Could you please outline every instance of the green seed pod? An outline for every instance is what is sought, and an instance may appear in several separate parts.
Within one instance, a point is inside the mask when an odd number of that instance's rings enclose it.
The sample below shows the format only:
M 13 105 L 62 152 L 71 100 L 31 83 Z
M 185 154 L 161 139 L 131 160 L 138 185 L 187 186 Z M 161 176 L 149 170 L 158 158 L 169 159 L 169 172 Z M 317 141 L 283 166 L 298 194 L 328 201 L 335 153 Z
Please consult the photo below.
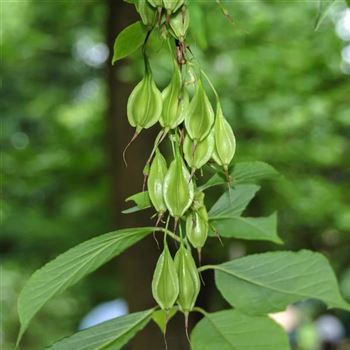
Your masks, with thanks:
M 188 111 L 185 118 L 185 125 L 186 129 L 192 140 L 196 143 L 203 140 L 209 133 L 211 129 L 214 122 L 214 113 L 212 107 L 204 89 L 201 81 L 199 80 L 196 86 L 195 92 L 193 97 L 190 103 Z
M 195 211 L 194 211 L 187 216 L 186 223 L 186 235 L 188 239 L 194 248 L 200 249 L 204 246 L 208 236 L 209 225 L 208 222 L 208 214 L 205 206 L 202 207 Z
M 201 192 L 196 192 L 194 195 L 194 201 L 193 199 L 192 209 L 195 211 L 204 206 L 204 199 L 205 195 L 204 192 L 203 192 L 199 191 Z
M 181 40 L 179 41 L 184 41 L 189 25 L 189 19 L 190 21 L 189 13 L 188 9 L 184 6 L 181 11 L 179 11 L 170 18 L 170 20 L 169 24 L 175 38 Z
M 215 162 L 216 162 L 226 170 L 228 169 L 228 167 L 234 156 L 236 147 L 236 143 L 234 134 L 230 125 L 225 118 L 222 112 L 220 104 L 218 104 L 217 107 L 216 117 L 214 127 L 215 149 L 212 156 Z
M 171 80 L 168 86 L 164 89 L 162 93 L 163 103 L 163 107 L 159 122 L 160 122 L 161 126 L 167 130 L 176 128 L 180 124 L 183 122 L 185 115 L 189 105 L 189 99 L 187 91 L 183 88 L 182 83 L 182 79 L 180 70 L 175 62 L 175 67 L 173 75 Z
M 213 132 L 210 132 L 208 136 L 201 141 L 195 146 L 194 142 L 191 139 L 188 135 L 185 136 L 183 147 L 184 156 L 187 163 L 191 168 L 195 170 L 200 168 L 208 162 L 212 156 L 215 144 Z
M 148 2 L 151 6 L 160 8 L 161 7 L 163 6 L 163 0 L 148 0 Z
M 152 203 L 154 207 L 158 213 L 163 214 L 166 210 L 166 208 L 163 197 L 163 185 L 165 176 L 167 172 L 167 164 L 165 159 L 157 148 L 154 158 L 150 167 L 149 174 L 147 182 L 148 192 Z
M 129 122 L 131 126 L 136 127 L 136 133 L 139 133 L 142 129 L 146 129 L 151 127 L 159 120 L 162 109 L 162 99 L 161 94 L 156 85 L 152 76 L 148 62 L 146 62 L 146 69 L 145 76 L 136 86 L 129 97 L 127 105 L 127 113 Z
M 151 28 L 154 26 L 156 18 L 156 12 L 152 7 L 147 1 L 139 1 L 135 3 L 135 5 L 136 9 L 140 16 L 142 21 L 147 27 Z
M 175 264 L 172 258 L 168 246 L 165 240 L 163 251 L 158 260 L 154 273 L 152 283 L 152 293 L 154 298 L 160 307 L 165 310 L 168 310 L 173 307 L 174 304 L 178 297 L 179 291 L 179 284 L 178 277 Z
M 192 179 L 190 182 L 190 175 L 183 161 L 178 148 L 177 147 L 175 158 L 170 165 L 164 180 L 163 189 L 163 193 L 165 204 L 171 215 L 177 219 L 183 216 L 187 209 L 191 206 L 193 199 L 194 193 L 194 189 Z
M 163 0 L 163 5 L 164 7 L 167 11 L 170 14 L 175 12 L 184 4 L 184 0 Z
M 178 276 L 179 284 L 179 293 L 177 303 L 182 311 L 186 314 L 193 309 L 200 290 L 200 281 L 199 276 L 195 262 L 190 251 L 185 248 L 182 243 L 175 256 L 174 260 Z

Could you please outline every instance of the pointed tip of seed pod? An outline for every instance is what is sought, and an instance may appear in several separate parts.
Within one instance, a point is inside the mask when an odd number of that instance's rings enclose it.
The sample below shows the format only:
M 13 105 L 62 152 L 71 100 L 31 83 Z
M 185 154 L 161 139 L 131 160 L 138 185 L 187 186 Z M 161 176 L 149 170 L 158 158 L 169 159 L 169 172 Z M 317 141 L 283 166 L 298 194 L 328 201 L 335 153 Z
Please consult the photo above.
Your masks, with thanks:
M 142 188 L 142 192 L 145 192 L 147 179 L 148 179 L 148 175 L 144 175 L 143 183 Z
M 163 133 L 159 140 L 159 141 L 157 145 L 157 147 L 161 144 L 167 135 L 170 129 L 169 128 L 165 128 Z
M 164 328 L 163 338 L 165 347 L 165 350 L 169 349 L 168 348 L 168 345 L 166 337 L 167 330 L 167 326 L 169 319 L 169 313 L 167 309 L 166 312 L 166 316 Z
M 131 139 L 126 146 L 123 151 L 123 160 L 126 167 L 128 166 L 126 159 L 126 152 L 130 146 L 136 139 L 140 133 L 137 129 Z
M 153 233 L 153 239 L 155 240 L 158 250 L 160 250 L 160 246 L 157 238 L 156 237 L 155 231 L 153 231 L 152 235 Z
M 186 337 L 190 345 L 191 343 L 188 331 L 189 315 L 190 314 L 186 311 L 185 313 L 184 311 L 185 323 L 185 329 Z
M 202 259 L 201 248 L 197 248 L 198 260 L 199 266 L 201 266 Z
M 178 225 L 178 220 L 180 219 L 176 218 L 174 220 L 174 234 L 176 234 L 177 227 Z
M 229 189 L 232 187 L 233 180 L 231 175 L 229 174 L 227 165 L 225 165 L 224 168 L 224 172 L 226 179 L 226 183 Z
M 193 144 L 192 145 L 192 157 L 194 160 L 194 154 L 198 145 L 198 141 L 194 140 Z
M 221 245 L 224 246 L 224 245 L 219 232 L 217 229 L 214 229 L 214 231 L 216 235 L 219 240 Z
M 195 174 L 196 169 L 194 168 L 193 168 L 190 175 L 188 182 L 189 184 L 191 182 L 193 177 Z
M 163 213 L 159 213 L 157 217 L 157 220 L 155 224 L 155 227 L 158 227 L 160 222 L 161 222 L 162 216 L 163 218 Z M 160 251 L 160 247 L 157 237 L 156 239 L 155 231 L 153 231 L 153 237 L 156 242 L 158 248 Z
M 203 285 L 204 286 L 205 286 L 205 282 L 202 275 L 202 272 L 199 272 L 199 274 L 200 280 Z

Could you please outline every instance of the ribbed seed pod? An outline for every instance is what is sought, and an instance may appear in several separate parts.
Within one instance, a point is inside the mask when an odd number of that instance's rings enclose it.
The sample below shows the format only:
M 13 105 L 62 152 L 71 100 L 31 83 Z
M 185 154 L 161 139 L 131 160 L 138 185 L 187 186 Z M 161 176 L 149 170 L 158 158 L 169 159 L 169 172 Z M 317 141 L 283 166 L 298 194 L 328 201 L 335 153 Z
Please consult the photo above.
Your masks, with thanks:
M 192 207 L 193 210 L 197 210 L 202 207 L 204 206 L 204 199 L 205 195 L 204 192 L 200 191 L 199 192 L 195 192 Z
M 150 5 L 154 7 L 158 7 L 158 8 L 163 6 L 163 0 L 147 0 Z
M 185 117 L 185 125 L 187 133 L 189 134 L 191 138 L 196 144 L 204 139 L 209 133 L 211 129 L 214 122 L 214 113 L 212 107 L 204 89 L 201 80 L 199 80 L 196 86 L 195 92 L 189 106 L 188 112 Z
M 166 210 L 166 208 L 163 197 L 163 185 L 164 181 L 167 171 L 167 164 L 165 159 L 159 150 L 157 149 L 155 153 L 155 156 L 151 164 L 149 171 L 149 175 L 147 181 L 147 186 L 149 195 L 152 203 L 154 207 L 159 214 L 163 214 Z
M 208 236 L 209 225 L 208 222 L 208 214 L 205 206 L 203 206 L 198 209 L 192 212 L 187 216 L 186 223 L 186 235 L 192 246 L 200 251 L 203 246 L 204 246 Z
M 196 146 L 189 136 L 187 134 L 184 140 L 183 149 L 185 159 L 188 165 L 194 170 L 200 169 L 204 165 L 209 161 L 212 156 L 215 144 L 213 132 L 210 132 L 206 138 L 199 142 Z
M 138 83 L 130 95 L 128 100 L 127 109 L 128 120 L 131 126 L 136 127 L 136 133 L 139 133 L 142 129 L 146 129 L 151 127 L 159 120 L 162 109 L 162 100 L 161 93 L 158 89 L 153 79 L 148 63 L 146 63 L 146 70 L 144 78 Z
M 185 115 L 185 111 L 187 111 L 189 104 L 189 99 L 187 91 L 182 87 L 182 81 L 181 72 L 176 63 L 175 62 L 175 66 L 171 81 L 167 87 L 162 91 L 163 107 L 162 112 L 159 121 L 162 127 L 167 130 L 176 128 L 180 124 L 183 122 Z
M 180 41 L 184 41 L 189 25 L 189 19 L 190 21 L 189 13 L 188 9 L 184 6 L 184 7 L 170 18 L 170 22 L 169 23 L 172 30 L 172 33 L 176 39 L 179 39 Z
M 227 171 L 228 167 L 232 160 L 234 156 L 236 147 L 236 143 L 234 134 L 230 125 L 225 118 L 222 112 L 220 104 L 217 105 L 216 117 L 214 127 L 215 148 L 212 157 L 215 161 Z
M 168 14 L 174 13 L 175 12 L 184 4 L 184 0 L 163 0 L 163 5 L 166 10 L 167 10 Z
M 185 248 L 183 242 L 180 247 L 175 256 L 174 260 L 178 276 L 179 286 L 179 292 L 177 302 L 182 312 L 187 316 L 189 312 L 193 309 L 200 290 L 200 281 L 199 276 L 195 262 L 190 251 Z
M 189 181 L 190 175 L 183 161 L 178 148 L 177 147 L 175 158 L 170 165 L 164 180 L 163 189 L 163 193 L 165 204 L 171 216 L 175 217 L 177 219 L 183 216 L 187 209 L 191 206 L 193 199 L 194 194 L 193 181 Z
M 165 310 L 172 308 L 178 297 L 179 291 L 179 284 L 177 272 L 175 264 L 172 258 L 168 246 L 165 240 L 163 251 L 158 260 L 154 273 L 152 283 L 152 293 L 154 298 L 160 307 Z
M 156 18 L 156 11 L 152 7 L 147 1 L 139 1 L 135 3 L 135 5 L 136 9 L 140 16 L 142 21 L 148 28 L 152 28 L 154 26 Z

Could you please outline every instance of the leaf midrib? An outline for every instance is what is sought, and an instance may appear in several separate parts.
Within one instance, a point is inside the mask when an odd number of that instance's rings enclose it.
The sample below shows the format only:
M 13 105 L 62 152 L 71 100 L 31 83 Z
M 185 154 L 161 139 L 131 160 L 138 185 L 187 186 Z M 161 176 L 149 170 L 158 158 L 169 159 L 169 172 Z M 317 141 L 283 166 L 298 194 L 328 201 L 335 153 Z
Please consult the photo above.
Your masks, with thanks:
M 210 315 L 205 317 L 211 322 L 213 326 L 217 331 L 229 345 L 230 346 L 232 347 L 232 350 L 239 350 L 239 349 L 235 347 L 219 328 L 218 328 L 213 320 L 212 320 Z
M 245 277 L 224 268 L 219 265 L 213 266 L 215 270 L 217 270 L 233 276 L 244 281 L 265 289 L 274 291 L 283 294 L 285 294 L 293 296 L 299 296 L 303 298 L 308 299 L 312 298 L 312 296 L 303 294 L 299 292 L 292 293 L 292 292 L 285 291 L 285 290 L 270 286 L 267 286 L 263 284 Z M 324 298 L 321 299 L 319 298 L 316 299 L 322 300 L 328 304 L 331 305 L 337 305 L 341 306 L 339 304 Z

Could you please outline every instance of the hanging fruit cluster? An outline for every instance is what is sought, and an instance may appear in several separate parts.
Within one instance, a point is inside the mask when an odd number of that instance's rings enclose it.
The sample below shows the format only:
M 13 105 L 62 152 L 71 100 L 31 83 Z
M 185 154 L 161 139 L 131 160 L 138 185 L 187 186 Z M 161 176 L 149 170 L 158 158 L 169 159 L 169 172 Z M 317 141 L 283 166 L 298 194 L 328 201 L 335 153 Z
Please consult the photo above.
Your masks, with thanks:
M 206 74 L 193 63 L 193 57 L 186 43 L 186 34 L 189 24 L 189 12 L 184 0 L 150 0 L 146 1 L 138 1 L 135 6 L 150 34 L 154 30 L 158 30 L 168 43 L 172 57 L 173 75 L 167 87 L 161 92 L 155 83 L 146 50 L 147 38 L 144 44 L 143 52 L 145 67 L 144 77 L 136 86 L 128 99 L 127 112 L 130 125 L 136 129 L 132 142 L 143 129 L 147 129 L 158 123 L 162 128 L 155 141 L 154 148 L 144 170 L 145 182 L 150 200 L 157 214 L 157 226 L 165 222 L 166 227 L 162 252 L 156 265 L 152 285 L 152 291 L 154 298 L 160 307 L 167 312 L 176 305 L 185 315 L 187 329 L 188 314 L 194 308 L 200 289 L 200 279 L 196 264 L 191 251 L 191 247 L 197 250 L 200 264 L 201 251 L 206 242 L 209 229 L 208 215 L 204 200 L 204 193 L 197 190 L 196 179 L 196 172 L 208 163 L 219 165 L 227 175 L 228 167 L 235 153 L 235 139 L 232 129 L 223 114 L 218 95 Z M 159 148 L 160 144 L 168 139 L 172 147 L 173 158 L 169 165 Z M 168 237 L 176 238 L 181 243 L 173 260 L 167 241 Z M 204 78 L 215 94 L 215 113 L 206 91 Z M 167 234 L 171 217 L 175 223 L 172 235 Z M 192 84 L 193 95 L 191 99 L 187 90 Z

